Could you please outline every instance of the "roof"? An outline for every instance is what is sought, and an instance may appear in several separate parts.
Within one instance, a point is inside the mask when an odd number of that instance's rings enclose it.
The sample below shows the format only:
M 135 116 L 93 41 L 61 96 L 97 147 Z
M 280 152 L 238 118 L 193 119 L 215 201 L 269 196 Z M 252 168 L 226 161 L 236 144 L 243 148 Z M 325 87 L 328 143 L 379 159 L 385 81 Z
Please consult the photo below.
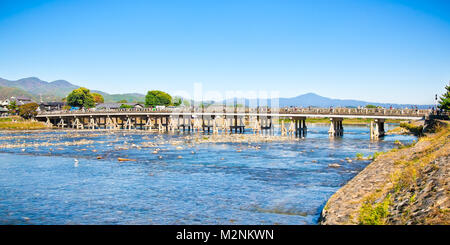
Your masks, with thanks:
M 31 101 L 31 99 L 26 97 L 19 96 L 15 98 L 16 100 L 25 101 Z
M 40 105 L 47 106 L 64 106 L 65 104 L 65 102 L 43 102 L 41 103 L 40 104 Z
M 98 104 L 95 108 L 100 109 L 100 108 L 111 109 L 116 109 L 120 108 L 120 106 L 124 104 L 126 105 L 133 106 L 133 107 L 138 105 L 142 106 L 141 104 L 137 103 L 100 103 L 102 104 Z

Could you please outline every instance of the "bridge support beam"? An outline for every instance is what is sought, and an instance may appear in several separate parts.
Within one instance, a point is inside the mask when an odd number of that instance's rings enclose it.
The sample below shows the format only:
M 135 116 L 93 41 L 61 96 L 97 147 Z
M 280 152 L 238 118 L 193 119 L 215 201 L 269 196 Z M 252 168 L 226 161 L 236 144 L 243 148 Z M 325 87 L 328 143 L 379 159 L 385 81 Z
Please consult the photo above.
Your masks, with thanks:
M 88 126 L 88 128 L 93 130 L 94 129 L 97 127 L 98 127 L 98 125 L 95 120 L 96 119 L 91 116 L 90 119 Z
M 68 125 L 65 123 L 63 118 L 61 118 L 59 124 L 58 122 L 57 126 L 63 128 Z
M 105 129 L 111 130 L 116 129 L 117 129 L 118 126 L 116 125 L 112 119 L 108 116 L 107 116 L 105 124 Z
M 343 128 L 343 123 L 342 125 L 343 118 L 330 118 L 330 128 L 328 132 L 330 137 L 338 136 L 342 136 L 343 134 L 344 129 Z
M 76 116 L 73 124 L 72 127 L 78 129 L 84 129 L 84 125 L 80 122 L 79 118 L 76 118 Z

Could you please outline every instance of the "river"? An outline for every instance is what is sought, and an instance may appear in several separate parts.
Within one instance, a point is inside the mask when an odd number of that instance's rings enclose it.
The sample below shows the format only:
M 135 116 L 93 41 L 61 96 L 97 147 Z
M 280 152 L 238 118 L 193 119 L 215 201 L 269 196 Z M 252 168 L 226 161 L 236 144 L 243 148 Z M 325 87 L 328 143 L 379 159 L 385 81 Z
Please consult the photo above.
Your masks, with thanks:
M 237 143 L 169 144 L 184 136 L 141 132 L 71 132 L 63 131 L 35 132 L 0 132 L 0 145 L 29 144 L 18 147 L 0 147 L 0 224 L 304 224 L 316 224 L 322 208 L 329 197 L 367 165 L 370 161 L 346 161 L 346 157 L 354 159 L 357 152 L 368 155 L 393 148 L 395 140 L 410 144 L 416 137 L 395 135 L 387 136 L 377 141 L 370 141 L 368 126 L 344 126 L 344 137 L 330 140 L 328 136 L 328 125 L 308 125 L 308 135 L 303 139 L 279 142 L 257 143 Z M 83 144 L 51 145 L 52 143 L 78 142 Z M 133 159 L 137 161 L 119 162 L 117 157 Z M 328 165 L 337 163 L 340 167 L 334 168 Z M 152 154 L 156 147 L 160 149 L 157 154 Z M 149 142 L 156 145 L 145 146 Z M 33 142 L 37 146 L 28 146 Z M 388 130 L 394 125 L 387 125 Z

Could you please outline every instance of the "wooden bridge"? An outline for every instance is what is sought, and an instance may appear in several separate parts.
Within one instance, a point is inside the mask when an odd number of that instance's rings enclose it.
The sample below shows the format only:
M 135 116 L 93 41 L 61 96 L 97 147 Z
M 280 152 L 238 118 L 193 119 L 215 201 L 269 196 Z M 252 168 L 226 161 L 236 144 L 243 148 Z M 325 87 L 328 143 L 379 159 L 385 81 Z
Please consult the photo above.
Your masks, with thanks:
M 370 132 L 371 138 L 377 138 L 384 135 L 384 123 L 386 119 L 419 120 L 430 114 L 431 110 L 366 108 L 361 109 L 351 108 L 282 108 L 275 110 L 268 108 L 235 108 L 237 107 L 218 109 L 204 108 L 177 108 L 162 110 L 157 110 L 148 108 L 140 109 L 90 110 L 42 112 L 36 116 L 36 120 L 45 121 L 49 127 L 56 126 L 62 128 L 87 129 L 131 129 L 156 130 L 161 132 L 190 131 L 205 132 L 217 134 L 221 132 L 243 133 L 246 127 L 257 133 L 268 130 L 273 130 L 274 126 L 273 121 L 274 119 L 289 119 L 287 125 L 281 120 L 280 125 L 281 135 L 288 135 L 303 136 L 307 133 L 306 118 L 330 118 L 330 136 L 339 136 L 343 135 L 342 119 L 347 118 L 354 118 L 373 119 L 370 124 Z

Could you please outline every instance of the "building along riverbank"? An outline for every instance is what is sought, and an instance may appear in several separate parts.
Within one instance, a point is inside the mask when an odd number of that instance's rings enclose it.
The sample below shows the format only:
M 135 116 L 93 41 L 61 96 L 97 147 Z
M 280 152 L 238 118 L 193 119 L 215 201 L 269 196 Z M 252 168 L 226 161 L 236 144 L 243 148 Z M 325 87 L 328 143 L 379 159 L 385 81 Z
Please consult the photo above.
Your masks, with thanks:
M 400 145 L 396 148 L 379 156 L 362 171 L 334 194 L 328 201 L 323 209 L 319 220 L 319 224 L 368 224 L 372 225 L 385 224 L 450 224 L 450 203 L 449 199 L 450 163 L 450 123 L 443 121 L 435 121 L 425 126 L 425 135 L 420 138 L 417 143 L 410 145 Z

